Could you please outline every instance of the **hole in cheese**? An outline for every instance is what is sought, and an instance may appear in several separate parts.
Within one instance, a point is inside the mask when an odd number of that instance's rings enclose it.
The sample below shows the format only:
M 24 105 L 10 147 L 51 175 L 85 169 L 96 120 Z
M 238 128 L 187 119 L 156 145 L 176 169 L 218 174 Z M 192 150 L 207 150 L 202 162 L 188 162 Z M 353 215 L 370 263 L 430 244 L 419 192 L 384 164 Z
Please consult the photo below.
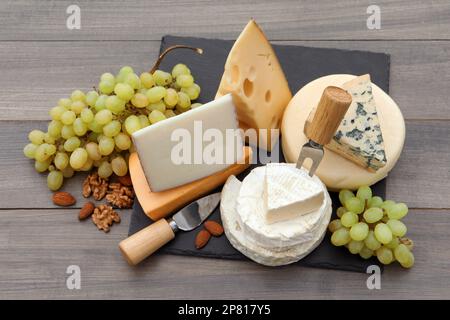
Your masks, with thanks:
M 245 79 L 243 84 L 243 88 L 245 96 L 250 98 L 253 92 L 253 84 L 249 79 Z
M 238 83 L 239 79 L 239 67 L 237 65 L 233 65 L 231 69 L 231 76 L 230 81 L 233 85 L 234 84 Z
M 254 81 L 256 78 L 256 70 L 254 66 L 251 66 L 249 69 L 248 75 L 247 77 L 250 81 Z
M 265 100 L 268 104 L 271 100 L 271 91 L 269 90 L 267 90 L 265 94 Z

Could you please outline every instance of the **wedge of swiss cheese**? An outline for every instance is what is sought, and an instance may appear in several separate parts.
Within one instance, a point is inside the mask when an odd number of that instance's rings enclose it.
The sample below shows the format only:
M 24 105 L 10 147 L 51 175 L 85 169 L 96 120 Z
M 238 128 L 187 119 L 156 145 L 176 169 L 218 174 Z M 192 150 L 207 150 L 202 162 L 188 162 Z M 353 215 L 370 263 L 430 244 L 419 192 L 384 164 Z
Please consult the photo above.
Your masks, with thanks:
M 261 29 L 254 20 L 250 20 L 234 44 L 225 63 L 224 72 L 215 98 L 217 98 L 232 92 L 240 127 L 245 130 L 252 128 L 257 130 L 258 146 L 270 151 L 277 141 L 279 136 L 279 129 L 284 110 L 292 97 L 288 84 L 280 64 L 272 47 Z

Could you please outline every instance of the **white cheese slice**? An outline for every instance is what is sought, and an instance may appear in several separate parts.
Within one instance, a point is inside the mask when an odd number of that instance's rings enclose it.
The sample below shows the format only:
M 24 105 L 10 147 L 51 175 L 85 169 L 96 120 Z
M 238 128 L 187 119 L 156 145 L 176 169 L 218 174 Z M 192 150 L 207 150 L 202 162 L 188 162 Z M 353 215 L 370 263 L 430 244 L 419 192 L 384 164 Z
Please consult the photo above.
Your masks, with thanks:
M 320 207 L 323 201 L 323 190 L 322 186 L 312 179 L 305 170 L 300 170 L 294 167 L 276 163 L 270 163 L 265 166 L 266 169 L 264 183 L 264 202 L 267 210 L 266 215 L 267 223 L 271 224 L 280 221 L 288 220 L 304 215 L 313 211 Z
M 167 190 L 205 177 L 225 169 L 243 158 L 243 140 L 238 131 L 238 124 L 234 103 L 230 94 L 218 99 L 176 116 L 156 123 L 133 133 L 132 137 L 146 178 L 152 191 L 157 192 Z

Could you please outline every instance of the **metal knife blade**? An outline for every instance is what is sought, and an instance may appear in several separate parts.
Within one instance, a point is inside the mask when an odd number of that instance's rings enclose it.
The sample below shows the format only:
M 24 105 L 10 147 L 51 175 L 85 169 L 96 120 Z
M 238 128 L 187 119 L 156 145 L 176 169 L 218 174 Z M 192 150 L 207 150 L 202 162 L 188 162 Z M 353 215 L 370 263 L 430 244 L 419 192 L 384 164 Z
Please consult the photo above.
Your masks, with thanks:
M 308 142 L 304 144 L 301 150 L 297 163 L 296 167 L 299 169 L 301 168 L 305 160 L 305 159 L 309 158 L 312 160 L 312 164 L 309 170 L 309 176 L 313 176 L 316 170 L 319 165 L 322 158 L 324 154 L 324 151 L 322 145 L 320 145 L 311 140 L 308 141 Z
M 186 231 L 192 230 L 201 224 L 214 210 L 218 206 L 221 197 L 221 193 L 219 192 L 204 197 L 188 205 L 182 209 L 171 218 L 176 223 L 176 227 L 181 230 Z

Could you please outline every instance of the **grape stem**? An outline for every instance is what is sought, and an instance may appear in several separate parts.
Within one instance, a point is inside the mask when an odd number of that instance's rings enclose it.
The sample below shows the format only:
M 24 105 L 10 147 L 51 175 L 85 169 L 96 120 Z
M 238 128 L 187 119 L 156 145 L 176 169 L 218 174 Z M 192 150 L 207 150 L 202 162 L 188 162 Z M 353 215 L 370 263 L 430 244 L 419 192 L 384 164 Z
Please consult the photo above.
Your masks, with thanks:
M 194 51 L 199 54 L 203 54 L 203 49 L 185 45 L 175 45 L 169 47 L 160 54 L 157 60 L 153 66 L 150 70 L 149 73 L 153 74 L 159 67 L 159 66 L 166 54 L 173 50 L 178 49 L 189 49 Z

